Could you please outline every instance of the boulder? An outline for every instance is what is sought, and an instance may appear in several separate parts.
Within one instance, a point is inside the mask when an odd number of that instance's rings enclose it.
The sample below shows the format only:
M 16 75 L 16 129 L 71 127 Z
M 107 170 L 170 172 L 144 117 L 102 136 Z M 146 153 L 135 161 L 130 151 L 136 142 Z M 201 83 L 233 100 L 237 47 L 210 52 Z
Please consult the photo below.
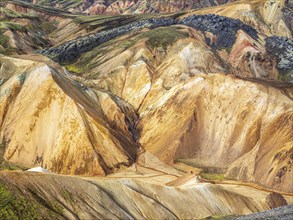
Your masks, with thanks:
M 284 198 L 281 194 L 274 192 L 270 193 L 266 198 L 266 202 L 271 209 L 276 208 L 282 206 L 288 205 L 287 201 Z

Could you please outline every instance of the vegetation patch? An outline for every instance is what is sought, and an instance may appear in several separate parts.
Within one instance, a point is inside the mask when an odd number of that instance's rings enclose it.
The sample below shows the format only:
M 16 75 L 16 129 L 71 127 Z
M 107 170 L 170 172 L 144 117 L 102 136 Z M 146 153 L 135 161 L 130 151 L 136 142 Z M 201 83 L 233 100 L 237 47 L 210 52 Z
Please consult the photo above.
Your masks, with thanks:
M 147 42 L 147 46 L 152 47 L 150 48 L 160 47 L 164 48 L 166 50 L 168 46 L 173 44 L 176 40 L 181 39 L 188 37 L 188 33 L 183 32 L 179 31 L 176 27 L 165 27 L 163 28 L 157 28 L 147 32 L 142 35 L 143 37 L 147 37 L 148 38 Z
M 77 7 L 82 4 L 83 0 L 42 0 L 37 3 L 40 5 L 50 7 L 54 6 L 55 4 L 59 4 L 63 6 L 62 8 L 66 9 L 70 8 L 74 8 Z
M 74 197 L 72 193 L 67 190 L 63 190 L 61 194 L 64 199 L 69 202 L 74 203 Z
M 211 180 L 223 181 L 225 179 L 224 174 L 212 173 L 200 173 L 200 176 L 204 178 L 204 179 Z
M 17 195 L 15 192 L 13 192 L 7 187 L 2 183 L 0 181 L 0 219 L 12 219 L 10 220 L 19 219 L 40 219 L 38 208 L 37 204 L 32 203 L 22 196 Z
M 77 67 L 77 66 L 73 64 L 71 65 L 66 65 L 65 68 L 70 72 L 75 74 L 79 74 L 82 73 L 82 68 Z
M 24 13 L 20 13 L 16 11 L 11 10 L 3 7 L 0 7 L 0 14 L 4 14 L 7 18 L 29 18 L 27 19 L 37 18 L 37 16 L 29 14 Z
M 26 28 L 23 26 L 17 23 L 11 22 L 2 22 L 4 21 L 0 22 L 0 30 L 6 30 L 4 29 L 9 30 L 7 29 L 14 31 L 26 31 Z
M 180 163 L 185 164 L 192 167 L 197 168 L 202 170 L 200 174 L 199 175 L 203 178 L 207 180 L 211 180 L 222 181 L 225 179 L 224 174 L 226 171 L 227 170 L 223 168 L 213 167 L 206 166 L 198 163 L 193 159 L 177 159 L 173 162 L 176 163 Z
M 105 56 L 108 52 L 118 51 L 122 52 L 130 48 L 136 44 L 139 40 L 146 39 L 146 46 L 152 49 L 158 47 L 162 47 L 165 51 L 171 45 L 175 43 L 177 39 L 182 39 L 188 37 L 188 33 L 183 32 L 176 28 L 177 27 L 165 27 L 152 29 L 146 32 L 141 32 L 139 31 L 128 34 L 130 35 L 125 39 L 121 40 L 120 38 L 116 38 L 107 42 L 96 47 L 92 50 L 86 53 L 82 54 L 78 61 L 72 64 L 65 66 L 70 72 L 77 74 L 85 74 L 91 72 L 91 70 L 106 62 L 116 54 L 114 52 L 112 56 Z M 94 78 L 98 76 L 99 73 L 89 75 Z
M 61 216 L 63 216 L 63 207 L 58 203 L 52 202 L 55 204 L 51 206 L 49 201 L 42 198 L 36 193 L 31 189 L 27 189 L 24 191 L 21 190 L 21 186 L 16 187 L 7 183 L 3 180 L 0 179 L 0 219 L 18 220 L 19 219 L 27 220 L 36 219 L 61 219 Z
M 0 45 L 5 48 L 7 48 L 8 40 L 9 42 L 9 37 L 5 35 L 1 34 L 0 35 Z
M 40 25 L 40 27 L 43 31 L 47 33 L 47 34 L 53 32 L 56 28 L 53 24 L 46 21 L 42 21 Z
M 203 173 L 214 173 L 221 174 L 226 172 L 226 169 L 224 168 L 214 167 L 208 166 L 201 164 L 197 163 L 194 159 L 177 159 L 174 161 L 175 163 L 179 162 L 193 167 L 202 169 L 203 171 Z

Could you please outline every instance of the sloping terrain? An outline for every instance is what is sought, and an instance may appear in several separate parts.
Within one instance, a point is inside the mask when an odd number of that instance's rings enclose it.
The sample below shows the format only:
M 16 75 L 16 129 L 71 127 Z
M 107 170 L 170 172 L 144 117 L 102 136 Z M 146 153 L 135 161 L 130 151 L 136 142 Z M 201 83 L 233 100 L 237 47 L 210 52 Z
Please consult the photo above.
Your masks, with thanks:
M 22 200 L 27 197 L 31 208 L 27 213 L 29 219 L 36 215 L 35 210 L 44 209 L 36 218 L 49 215 L 57 219 L 102 219 L 106 218 L 141 219 L 190 219 L 214 216 L 244 215 L 269 209 L 264 197 L 270 192 L 275 191 L 285 195 L 288 202 L 292 204 L 293 124 L 293 46 L 290 16 L 293 6 L 290 1 L 244 0 L 221 5 L 227 1 L 196 1 L 186 1 L 186 8 L 178 1 L 156 5 L 160 10 L 154 8 L 153 2 L 145 1 L 153 10 L 138 7 L 138 13 L 148 13 L 143 15 L 126 14 L 142 1 L 102 1 L 118 16 L 86 16 L 81 14 L 97 3 L 90 1 L 6 1 L 1 3 L 0 54 L 0 169 L 25 169 L 40 166 L 52 173 L 36 174 L 28 172 L 0 171 L 0 200 L 6 211 L 0 216 L 19 215 L 12 210 L 22 210 Z M 216 6 L 176 13 L 177 10 L 196 8 L 210 4 Z M 165 14 L 147 14 L 150 12 L 173 12 Z M 234 180 L 235 188 L 228 180 Z M 59 175 L 79 175 L 72 177 Z
M 6 148 L 4 158 L 9 161 L 27 166 L 32 166 L 39 164 L 56 173 L 101 175 L 106 174 L 123 164 L 128 165 L 135 161 L 137 145 L 130 131 L 131 127 L 131 109 L 125 104 L 124 109 L 120 108 L 109 94 L 82 89 L 82 84 L 67 79 L 65 75 L 61 75 L 55 70 L 45 64 L 24 60 L 1 57 L 1 77 L 2 81 L 1 92 L 1 142 Z M 128 111 L 126 117 L 123 110 Z M 65 92 L 70 92 L 69 96 Z
M 134 13 L 134 14 L 157 13 L 175 12 L 177 11 L 198 8 L 213 6 L 229 2 L 229 0 L 187 0 L 167 1 L 161 0 L 157 1 L 151 0 L 104 0 L 66 0 L 68 1 L 60 0 L 25 0 L 28 2 L 40 5 L 60 8 L 71 12 L 80 13 L 87 13 L 92 15 L 97 14 L 129 14 Z
M 74 177 L 58 176 L 51 174 L 40 174 L 17 172 L 0 172 L 0 192 L 6 195 L 5 200 L 11 203 L 0 212 L 0 217 L 5 217 L 5 211 L 12 214 L 10 216 L 17 216 L 18 213 L 12 213 L 21 210 L 21 206 L 30 207 L 30 218 L 38 218 L 42 217 L 44 213 L 57 219 L 168 219 L 186 219 L 203 218 L 212 215 L 229 215 L 233 214 L 242 215 L 266 209 L 266 205 L 263 201 L 256 199 L 255 200 L 227 190 L 222 187 L 210 184 L 203 183 L 191 188 L 181 187 L 171 187 L 147 183 L 143 182 L 143 179 L 111 179 L 85 180 Z M 30 206 L 20 203 L 25 199 L 30 202 Z M 36 212 L 41 208 L 43 213 Z M 16 199 L 20 201 L 16 206 Z M 4 200 L 0 200 L 2 204 Z M 14 209 L 11 205 L 15 205 Z

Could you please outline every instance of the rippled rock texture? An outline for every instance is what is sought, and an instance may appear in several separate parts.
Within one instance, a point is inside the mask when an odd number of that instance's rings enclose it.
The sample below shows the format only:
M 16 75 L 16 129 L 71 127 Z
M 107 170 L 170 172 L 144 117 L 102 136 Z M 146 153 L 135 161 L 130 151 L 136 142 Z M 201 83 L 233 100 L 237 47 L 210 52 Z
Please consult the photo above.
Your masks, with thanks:
M 98 16 L 86 16 L 76 13 L 80 3 L 85 11 L 95 2 L 91 1 L 54 1 L 52 7 L 48 4 L 34 4 L 12 1 L 1 1 L 0 55 L 0 171 L 0 187 L 0 219 L 21 215 L 25 209 L 25 218 L 34 219 L 50 216 L 54 219 L 177 219 L 188 219 L 224 216 L 244 215 L 267 210 L 274 205 L 265 202 L 270 193 L 278 192 L 288 204 L 292 204 L 293 122 L 292 50 L 292 35 L 288 19 L 289 1 L 256 0 L 252 1 L 242 0 L 223 5 L 216 5 L 224 1 L 186 1 L 187 8 L 208 5 L 218 6 L 169 14 Z M 113 1 L 110 10 L 124 14 L 130 7 L 141 14 L 144 8 L 135 6 L 142 1 Z M 148 7 L 143 13 L 162 11 L 173 11 L 174 1 L 168 1 L 157 5 L 152 1 L 144 1 Z M 46 174 L 23 171 L 35 167 L 38 171 L 47 170 Z M 43 39 L 46 44 L 37 44 L 32 48 L 33 39 Z M 274 212 L 265 216 L 274 217 L 283 214 Z M 102 3 L 97 8 L 98 12 L 105 10 Z M 176 11 L 182 1 L 177 1 Z

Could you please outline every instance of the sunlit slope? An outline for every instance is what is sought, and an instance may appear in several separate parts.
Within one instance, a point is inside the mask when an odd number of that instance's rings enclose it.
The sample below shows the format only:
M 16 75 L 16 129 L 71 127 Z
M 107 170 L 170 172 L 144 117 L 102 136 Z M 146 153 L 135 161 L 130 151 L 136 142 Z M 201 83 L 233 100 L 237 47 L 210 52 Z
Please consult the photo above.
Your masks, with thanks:
M 70 174 L 82 174 L 101 175 L 110 173 L 121 166 L 130 164 L 135 161 L 137 145 L 131 132 L 131 109 L 126 116 L 123 111 L 128 109 L 127 105 L 122 110 L 108 93 L 90 91 L 83 89 L 81 84 L 67 79 L 65 75 L 53 69 L 44 63 L 35 62 L 5 57 L 1 57 L 1 76 L 2 80 L 0 101 L 1 111 L 1 143 L 6 149 L 4 156 L 7 161 L 26 166 L 41 165 L 55 172 Z

